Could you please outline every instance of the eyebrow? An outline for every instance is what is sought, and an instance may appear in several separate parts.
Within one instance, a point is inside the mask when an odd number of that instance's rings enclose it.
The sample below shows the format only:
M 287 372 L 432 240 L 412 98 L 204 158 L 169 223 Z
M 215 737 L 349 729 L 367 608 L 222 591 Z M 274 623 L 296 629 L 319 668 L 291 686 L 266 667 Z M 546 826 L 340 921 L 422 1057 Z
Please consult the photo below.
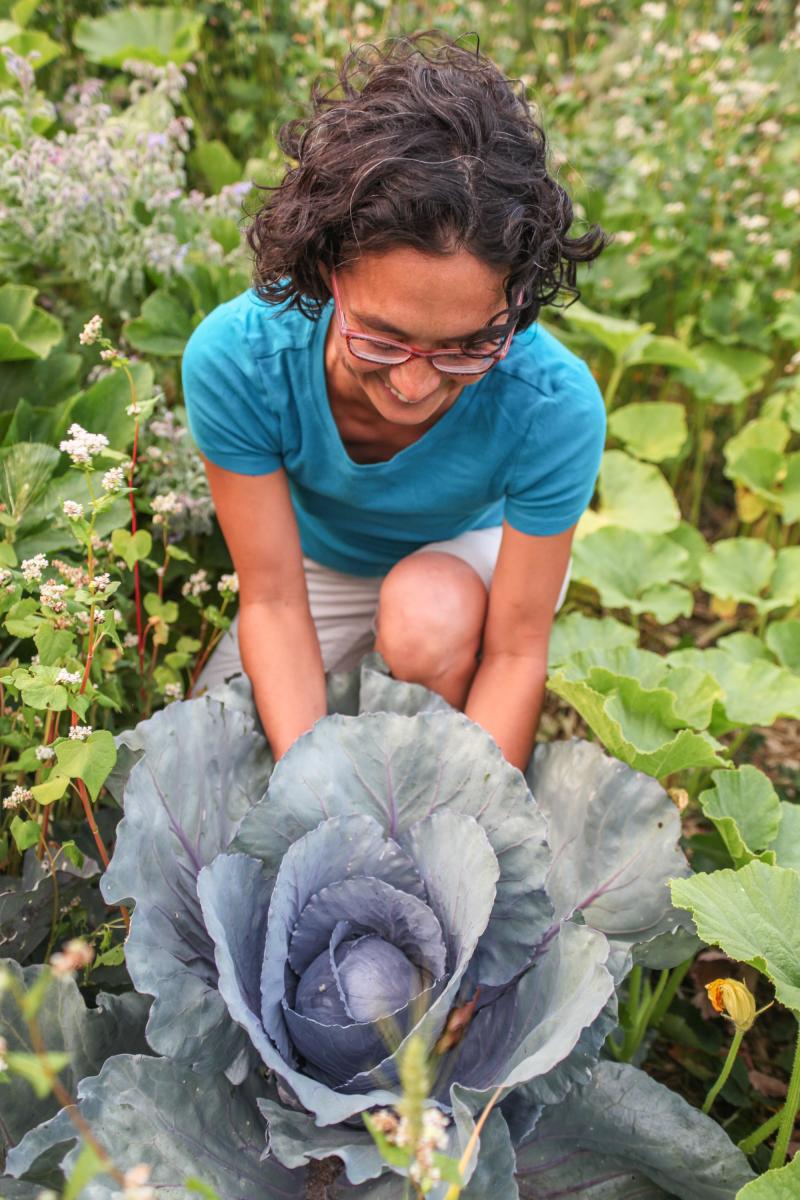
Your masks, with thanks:
M 402 341 L 407 341 L 408 334 L 387 322 L 378 315 L 362 313 L 353 309 L 352 314 L 361 322 L 371 327 L 392 335 Z M 469 333 L 441 339 L 442 342 L 453 342 L 464 343 L 491 328 L 491 326 L 485 325 Z M 498 326 L 498 337 L 501 331 Z

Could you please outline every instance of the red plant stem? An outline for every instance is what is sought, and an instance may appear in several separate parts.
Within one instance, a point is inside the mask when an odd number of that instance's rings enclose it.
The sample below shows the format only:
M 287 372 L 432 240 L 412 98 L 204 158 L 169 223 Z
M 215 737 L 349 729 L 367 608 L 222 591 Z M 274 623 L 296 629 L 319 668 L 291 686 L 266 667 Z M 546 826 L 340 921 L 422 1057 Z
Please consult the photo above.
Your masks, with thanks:
M 139 661 L 140 675 L 144 676 L 144 636 L 139 568 L 139 564 L 135 561 L 133 570 L 134 574 L 134 585 L 136 616 L 137 644 Z M 137 416 L 135 421 L 134 434 L 131 462 L 128 477 L 129 497 L 131 512 L 131 530 L 134 537 L 137 531 L 137 518 L 133 490 L 133 482 L 138 453 L 139 421 Z
M 105 868 L 108 868 L 110 860 L 95 820 L 94 814 L 85 784 L 83 780 L 77 778 L 76 782 L 86 818 L 102 861 Z
M 50 745 L 57 735 L 58 715 L 53 710 L 49 710 L 46 717 L 43 741 L 43 745 Z M 49 821 L 51 806 L 47 805 L 44 809 L 38 851 L 38 858 L 43 859 L 49 827 Z

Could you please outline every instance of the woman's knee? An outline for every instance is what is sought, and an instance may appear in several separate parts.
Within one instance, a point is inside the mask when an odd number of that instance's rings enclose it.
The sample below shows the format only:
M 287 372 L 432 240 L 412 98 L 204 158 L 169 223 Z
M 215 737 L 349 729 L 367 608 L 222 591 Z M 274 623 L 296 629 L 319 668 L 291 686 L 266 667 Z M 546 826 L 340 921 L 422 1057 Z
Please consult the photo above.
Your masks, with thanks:
M 387 576 L 381 588 L 377 624 L 377 647 L 395 676 L 422 681 L 473 666 L 480 648 L 487 607 L 487 591 L 477 573 L 464 561 L 447 553 L 430 552 L 409 557 L 398 564 Z

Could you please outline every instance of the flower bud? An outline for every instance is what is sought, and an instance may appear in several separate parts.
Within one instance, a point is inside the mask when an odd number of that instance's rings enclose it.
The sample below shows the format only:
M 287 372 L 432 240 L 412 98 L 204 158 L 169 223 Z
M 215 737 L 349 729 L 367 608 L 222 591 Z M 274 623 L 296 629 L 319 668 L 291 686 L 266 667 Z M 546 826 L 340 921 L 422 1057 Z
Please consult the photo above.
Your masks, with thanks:
M 712 1005 L 716 1012 L 721 1013 L 733 1021 L 737 1031 L 746 1032 L 751 1028 L 757 1015 L 754 996 L 743 982 L 730 978 L 715 980 L 706 985 L 707 994 Z

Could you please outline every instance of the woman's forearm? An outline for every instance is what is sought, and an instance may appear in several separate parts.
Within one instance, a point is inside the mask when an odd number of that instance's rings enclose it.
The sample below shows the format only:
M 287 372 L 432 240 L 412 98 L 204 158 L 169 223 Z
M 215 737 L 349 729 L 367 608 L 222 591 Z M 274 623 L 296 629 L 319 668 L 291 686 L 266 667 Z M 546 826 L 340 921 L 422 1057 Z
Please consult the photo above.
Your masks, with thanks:
M 490 734 L 494 738 L 508 761 L 524 772 L 530 760 L 543 702 L 547 669 L 546 658 L 520 655 L 493 654 L 483 658 L 472 683 L 465 707 L 465 714 Z
M 256 705 L 269 743 L 277 761 L 300 734 L 308 730 L 327 710 L 324 672 L 318 639 L 311 615 L 306 603 L 271 600 L 242 605 L 239 620 L 239 640 L 242 663 L 253 687 Z

